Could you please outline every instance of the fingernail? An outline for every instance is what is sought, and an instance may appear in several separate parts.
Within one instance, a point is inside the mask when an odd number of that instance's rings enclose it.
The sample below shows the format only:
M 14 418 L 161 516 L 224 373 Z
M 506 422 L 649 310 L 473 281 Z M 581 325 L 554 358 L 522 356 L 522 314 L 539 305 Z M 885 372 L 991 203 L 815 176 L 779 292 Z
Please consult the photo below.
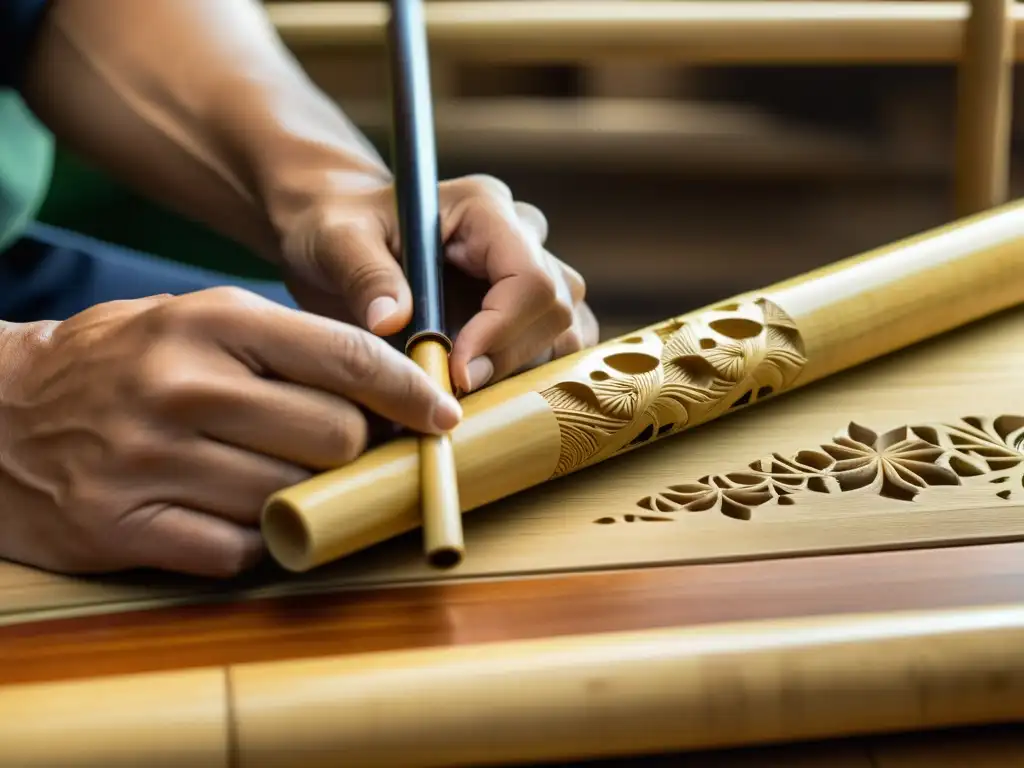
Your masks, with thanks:
M 387 296 L 375 298 L 368 306 L 366 317 L 366 323 L 368 328 L 373 332 L 382 323 L 394 314 L 398 309 L 398 303 L 394 298 Z
M 447 432 L 453 429 L 461 421 L 463 412 L 459 403 L 452 397 L 446 394 L 440 398 L 435 406 L 432 416 L 432 421 L 436 429 L 442 432 Z
M 494 373 L 494 366 L 490 359 L 486 356 L 480 356 L 470 361 L 467 367 L 469 376 L 470 390 L 474 391 L 486 385 Z

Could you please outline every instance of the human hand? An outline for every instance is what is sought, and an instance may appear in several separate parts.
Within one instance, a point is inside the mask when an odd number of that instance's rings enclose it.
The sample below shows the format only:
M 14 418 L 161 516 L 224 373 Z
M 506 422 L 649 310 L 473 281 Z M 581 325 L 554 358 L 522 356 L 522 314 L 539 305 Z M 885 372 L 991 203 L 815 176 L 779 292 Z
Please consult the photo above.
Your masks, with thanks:
M 467 275 L 486 284 L 484 296 L 454 297 L 446 285 L 447 297 L 474 301 L 471 315 L 455 336 L 450 365 L 454 385 L 466 393 L 528 367 L 590 347 L 598 341 L 598 323 L 584 301 L 586 284 L 580 275 L 545 249 L 548 225 L 542 213 L 532 206 L 515 201 L 508 187 L 492 177 L 466 177 L 442 183 L 438 188 L 445 258 Z M 311 311 L 357 324 L 385 337 L 404 330 L 412 315 L 412 296 L 396 256 L 399 252 L 399 227 L 392 185 L 382 182 L 357 191 L 323 197 L 290 223 L 284 235 L 284 256 L 289 287 L 300 304 Z
M 61 323 L 0 326 L 0 557 L 62 572 L 90 573 L 148 567 L 208 576 L 233 576 L 255 563 L 263 553 L 257 520 L 265 497 L 320 470 L 346 464 L 363 451 L 368 428 L 361 407 L 421 433 L 450 431 L 462 416 L 458 405 L 405 356 L 363 329 L 285 308 L 241 290 L 219 288 L 179 297 L 164 296 L 98 305 Z

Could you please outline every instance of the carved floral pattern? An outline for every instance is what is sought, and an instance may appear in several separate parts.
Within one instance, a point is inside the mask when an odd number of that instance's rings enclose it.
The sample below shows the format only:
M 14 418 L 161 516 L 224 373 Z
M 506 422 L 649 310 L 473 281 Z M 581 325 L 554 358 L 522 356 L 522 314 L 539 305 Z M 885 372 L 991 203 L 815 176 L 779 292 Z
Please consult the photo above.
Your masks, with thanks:
M 726 411 L 751 404 L 790 387 L 806 363 L 803 342 L 794 322 L 781 308 L 765 298 L 726 305 L 689 317 L 685 316 L 597 348 L 581 376 L 554 385 L 542 392 L 558 419 L 562 442 L 555 477 L 563 475 L 668 435 L 716 418 Z
M 1024 500 L 1024 416 L 1003 416 L 995 418 L 967 417 L 954 424 L 941 423 L 899 427 L 879 435 L 865 427 L 852 423 L 829 443 L 788 458 L 777 453 L 750 463 L 746 469 L 722 475 L 705 476 L 696 482 L 670 486 L 636 503 L 641 513 L 596 519 L 599 524 L 655 520 L 668 521 L 677 520 L 679 511 L 718 513 L 738 520 L 750 520 L 754 509 L 769 504 L 794 505 L 801 494 L 825 494 L 868 493 L 903 502 L 911 502 L 940 487 L 992 485 L 992 493 L 1001 500 Z

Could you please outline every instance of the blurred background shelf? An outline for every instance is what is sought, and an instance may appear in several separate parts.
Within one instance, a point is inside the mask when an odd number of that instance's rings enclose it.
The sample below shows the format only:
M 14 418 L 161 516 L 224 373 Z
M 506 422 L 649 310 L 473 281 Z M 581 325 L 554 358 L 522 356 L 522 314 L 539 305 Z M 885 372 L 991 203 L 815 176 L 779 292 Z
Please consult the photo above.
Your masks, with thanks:
M 963 3 L 911 2 L 898 4 L 908 23 L 925 29 L 921 44 L 943 54 L 933 63 L 784 65 L 773 60 L 745 66 L 718 60 L 689 65 L 641 56 L 625 61 L 603 48 L 564 49 L 559 61 L 510 61 L 507 55 L 482 56 L 463 46 L 443 45 L 434 50 L 434 82 L 440 170 L 444 176 L 489 172 L 506 180 L 518 197 L 540 206 L 551 221 L 550 249 L 576 266 L 588 278 L 591 300 L 608 329 L 644 323 L 777 280 L 943 223 L 951 217 L 956 41 Z M 311 78 L 386 152 L 389 123 L 386 59 L 379 38 L 381 4 L 276 0 L 272 15 L 288 32 L 286 39 Z M 236 246 L 148 204 L 64 154 L 43 218 L 163 255 L 245 274 L 270 274 Z M 626 14 L 640 7 L 681 6 L 676 0 L 602 0 L 602 7 Z M 329 35 L 309 20 L 332 18 L 361 19 L 350 35 Z M 720 14 L 756 7 L 759 1 L 697 3 Z M 1015 135 L 1012 194 L 1024 191 L 1024 173 Z M 735 18 L 733 28 L 717 26 L 741 45 L 752 24 Z M 510 11 L 537 6 L 536 0 L 492 0 Z M 457 14 L 457 6 L 483 8 L 479 0 L 445 0 L 446 13 Z M 1015 131 L 1024 127 L 1024 98 L 1014 98 Z M 898 6 L 868 0 L 841 7 L 861 9 Z M 654 25 L 651 40 L 664 47 L 666 32 Z M 806 0 L 825 14 L 833 0 Z M 891 46 L 903 27 L 898 26 L 879 42 Z M 905 59 L 928 59 L 918 49 L 903 51 Z M 908 8 L 917 5 L 922 15 L 915 23 Z M 521 20 L 508 34 L 524 35 Z M 492 26 L 489 45 L 501 37 Z

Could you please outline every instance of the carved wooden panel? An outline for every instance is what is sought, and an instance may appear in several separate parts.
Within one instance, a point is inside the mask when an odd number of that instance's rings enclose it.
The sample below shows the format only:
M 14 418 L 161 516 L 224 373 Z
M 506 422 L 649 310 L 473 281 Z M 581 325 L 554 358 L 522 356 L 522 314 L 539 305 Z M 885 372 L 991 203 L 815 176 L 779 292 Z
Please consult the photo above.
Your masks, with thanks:
M 767 504 L 828 503 L 837 494 L 862 493 L 907 502 L 928 502 L 937 488 L 986 487 L 993 496 L 1008 501 L 1024 498 L 1022 486 L 1024 463 L 1024 416 L 1004 415 L 996 418 L 966 417 L 954 423 L 917 424 L 900 426 L 880 434 L 853 422 L 826 444 L 787 457 L 777 453 L 753 462 L 742 470 L 705 476 L 696 481 L 669 486 L 636 502 L 642 512 L 595 519 L 597 524 L 640 521 L 669 521 L 681 519 L 671 513 L 710 511 L 740 520 L 750 520 L 754 509 Z

